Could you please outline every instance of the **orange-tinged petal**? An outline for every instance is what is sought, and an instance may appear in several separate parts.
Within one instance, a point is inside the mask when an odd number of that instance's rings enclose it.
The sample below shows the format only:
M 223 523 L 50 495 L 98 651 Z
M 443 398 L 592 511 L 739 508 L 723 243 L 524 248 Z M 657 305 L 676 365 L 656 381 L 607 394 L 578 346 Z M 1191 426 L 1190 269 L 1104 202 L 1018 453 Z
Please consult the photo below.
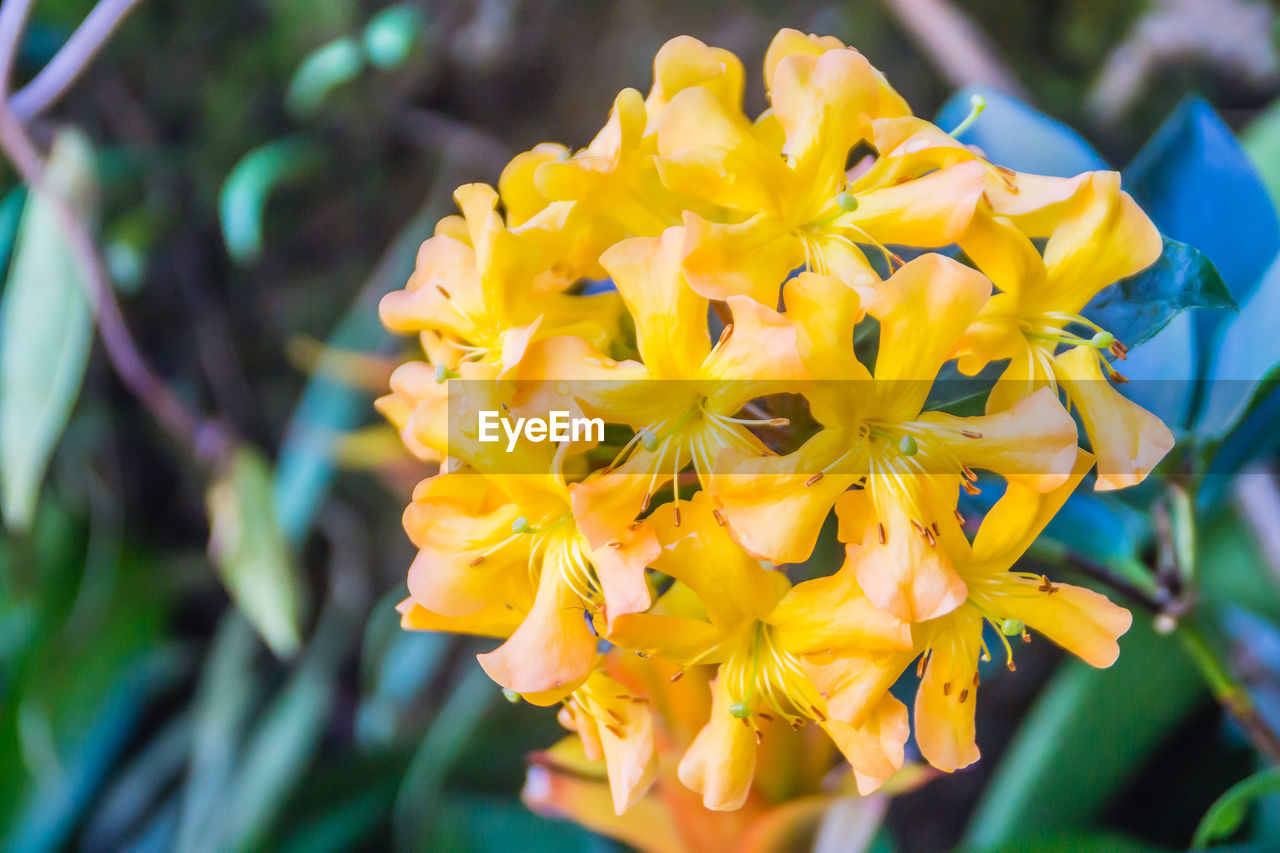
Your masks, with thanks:
M 974 214 L 965 231 L 957 240 L 958 245 L 999 290 L 1011 294 L 1043 288 L 1047 275 L 1043 259 L 1029 238 L 1008 220 L 981 209 Z
M 885 694 L 861 726 L 854 727 L 848 723 L 833 719 L 821 724 L 852 767 L 859 793 L 865 796 L 877 790 L 901 768 L 904 758 L 904 747 L 910 733 L 906 706 L 890 694 Z
M 803 246 L 773 213 L 761 213 L 741 223 L 712 223 L 687 210 L 684 217 L 686 236 L 685 273 L 691 286 L 699 293 L 710 299 L 723 300 L 736 295 L 744 295 L 771 307 L 777 304 L 778 291 L 789 273 L 804 262 Z
M 764 64 L 764 76 L 767 89 L 772 89 L 777 68 L 786 57 L 801 55 L 817 57 L 834 50 L 850 50 L 837 37 L 827 36 L 807 35 L 797 30 L 784 27 L 773 39 L 766 53 Z M 874 69 L 877 99 L 873 112 L 873 116 L 905 116 L 910 114 L 910 109 L 905 100 L 890 86 L 882 73 Z
M 619 815 L 613 811 L 613 794 L 604 776 L 596 777 L 581 769 L 579 765 L 592 766 L 582 755 L 578 737 L 568 737 L 550 749 L 532 756 L 521 798 L 531 810 L 545 816 L 571 820 L 594 831 L 619 840 L 646 853 L 679 853 L 686 850 L 681 832 L 666 804 L 658 797 L 641 797 L 625 814 Z
M 532 149 L 516 155 L 504 168 L 499 179 L 498 188 L 506 213 L 507 223 L 512 227 L 521 225 L 546 208 L 550 201 L 537 189 L 534 176 L 537 168 L 544 163 L 555 162 L 567 157 L 570 151 L 562 145 L 551 143 L 541 143 Z
M 1128 487 L 1141 482 L 1175 445 L 1173 434 L 1158 417 L 1125 397 L 1103 376 L 1099 354 L 1090 347 L 1078 346 L 1057 356 L 1054 361 L 1058 380 L 1079 412 L 1097 461 L 1097 490 L 1111 490 Z
M 791 589 L 778 604 L 769 618 L 776 640 L 789 651 L 803 653 L 850 647 L 865 651 L 905 650 L 912 648 L 911 626 L 875 606 L 865 596 L 853 572 L 845 568 L 831 575 L 802 582 Z
M 1113 603 L 1104 596 L 1089 589 L 1065 584 L 1053 584 L 1051 592 L 1039 591 L 1039 581 L 1010 576 L 1010 591 L 1000 590 L 999 605 L 1009 616 L 1024 623 L 1095 667 L 1105 668 L 1114 663 L 1120 653 L 1117 639 L 1131 627 L 1132 617 L 1128 610 Z
M 950 457 L 971 468 L 992 471 L 1006 478 L 1018 477 L 1039 491 L 1048 491 L 1062 484 L 1071 474 L 1078 450 L 1076 424 L 1051 388 L 1042 388 L 1004 411 L 983 416 L 962 418 L 940 412 L 931 412 L 921 415 L 917 422 L 930 427 L 929 449 L 942 448 Z
M 796 383 L 808 378 L 800 357 L 797 326 L 793 319 L 746 296 L 731 296 L 726 300 L 731 311 L 732 329 L 724 335 L 699 370 L 708 410 L 724 414 L 734 414 L 751 399 L 776 391 L 794 391 Z
M 764 457 L 726 452 L 720 456 L 706 486 L 712 501 L 742 546 L 752 555 L 778 563 L 794 563 L 807 559 L 812 552 L 823 524 L 836 500 L 858 477 L 852 462 L 826 474 L 820 474 L 824 469 L 837 461 L 847 449 L 852 436 L 837 430 L 822 430 L 793 453 L 783 457 Z
M 847 530 L 846 567 L 854 572 L 859 584 L 872 603 L 903 621 L 914 622 L 937 618 L 952 611 L 965 601 L 967 589 L 965 582 L 956 571 L 946 550 L 930 542 L 922 529 L 913 524 L 906 507 L 890 491 L 876 508 L 865 491 L 846 492 L 836 504 L 843 538 Z
M 648 523 L 623 532 L 623 537 L 591 551 L 589 555 L 591 563 L 600 582 L 605 604 L 606 626 L 620 614 L 642 612 L 650 606 L 650 594 L 643 570 L 659 555 L 660 545 Z
M 985 410 L 989 414 L 1009 409 L 1019 401 L 1046 387 L 1056 390 L 1052 349 L 1038 344 L 1031 345 L 1019 329 L 1010 341 L 1010 349 L 1006 351 L 1010 361 L 988 395 Z M 1003 295 L 997 295 L 992 301 L 999 299 Z M 964 365 L 963 355 L 959 364 Z
M 910 651 L 879 653 L 861 653 L 842 651 L 808 656 L 804 662 L 804 672 L 814 686 L 827 696 L 827 712 L 830 718 L 858 726 L 862 726 L 879 704 L 881 700 L 917 656 L 915 649 Z
M 684 667 L 698 663 L 719 663 L 719 656 L 712 653 L 724 638 L 723 632 L 708 622 L 697 619 L 653 613 L 633 613 L 616 616 L 606 638 L 620 648 L 653 655 Z
M 588 727 L 594 729 L 605 759 L 615 813 L 621 815 L 637 802 L 648 790 L 656 777 L 658 769 L 653 716 L 647 704 L 632 701 L 619 684 L 600 672 L 594 672 L 574 695 L 572 707 L 577 720 L 579 732 Z
M 680 502 L 678 516 L 676 504 L 663 504 L 650 518 L 663 550 L 652 567 L 677 579 L 692 589 L 703 603 L 713 623 L 719 626 L 734 626 L 747 619 L 766 618 L 790 586 L 784 573 L 764 568 L 733 541 L 726 529 L 717 522 L 705 492 L 698 492 L 691 500 Z
M 976 743 L 974 714 L 977 696 L 977 665 L 981 642 L 982 618 L 974 609 L 966 608 L 950 616 L 934 633 L 924 675 L 916 694 L 914 714 L 916 740 L 922 755 L 935 767 L 948 773 L 977 761 L 980 754 Z
M 713 810 L 733 810 L 741 807 L 749 796 L 755 769 L 757 746 L 753 729 L 730 713 L 730 705 L 734 702 L 726 679 L 722 676 L 711 683 L 713 705 L 710 717 L 680 762 L 678 770 L 680 781 L 688 788 L 702 795 L 704 807 Z
M 520 626 L 503 645 L 491 652 L 478 655 L 478 659 L 490 678 L 503 686 L 522 694 L 549 691 L 569 691 L 589 673 L 596 654 L 597 638 L 588 628 L 581 612 L 582 601 L 565 580 L 569 559 L 565 548 L 553 545 L 548 547 L 542 566 L 537 595 L 532 608 Z
M 707 300 L 690 287 L 682 271 L 684 232 L 682 228 L 670 228 L 660 238 L 638 237 L 622 241 L 604 253 L 600 261 L 610 273 L 635 321 L 638 345 L 643 359 L 653 378 L 689 378 L 707 356 L 711 346 L 707 330 Z
M 449 617 L 431 611 L 409 598 L 399 604 L 396 609 L 402 615 L 401 626 L 404 630 L 433 631 L 493 637 L 507 637 L 520 625 L 523 613 L 499 601 L 492 601 L 482 608 L 463 617 Z

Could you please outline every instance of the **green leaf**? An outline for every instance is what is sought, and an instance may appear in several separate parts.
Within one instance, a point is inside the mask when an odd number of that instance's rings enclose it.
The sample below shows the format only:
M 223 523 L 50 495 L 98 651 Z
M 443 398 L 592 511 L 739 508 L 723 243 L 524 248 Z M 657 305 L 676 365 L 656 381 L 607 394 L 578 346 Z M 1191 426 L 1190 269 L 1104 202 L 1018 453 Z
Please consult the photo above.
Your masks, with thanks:
M 1216 800 L 1201 820 L 1194 834 L 1192 848 L 1204 848 L 1217 841 L 1228 838 L 1240 828 L 1247 814 L 1247 807 L 1260 797 L 1280 791 L 1280 768 L 1271 768 L 1260 772 L 1236 784 Z
M 1249 159 L 1255 167 L 1273 202 L 1280 205 L 1280 101 L 1277 101 L 1262 114 L 1253 120 L 1241 135 L 1241 143 Z
M 321 164 L 321 148 L 312 141 L 301 137 L 290 137 L 265 144 L 249 152 L 234 166 L 222 185 L 219 197 L 219 214 L 225 242 L 233 259 L 244 265 L 254 260 L 261 254 L 263 246 L 263 218 L 266 204 L 271 192 L 283 183 L 297 179 L 315 170 Z
M 48 199 L 32 193 L 21 217 L 14 258 L 0 308 L 0 497 L 7 525 L 18 532 L 29 527 L 45 470 L 78 395 L 89 356 L 93 330 L 91 305 L 86 293 L 86 285 L 69 246 L 60 217 Z M 86 221 L 93 221 L 97 192 L 93 151 L 86 137 L 69 129 L 58 134 L 51 149 L 46 174 L 48 185 Z
M 415 5 L 402 3 L 385 8 L 371 18 L 364 31 L 364 49 L 371 64 L 385 70 L 394 68 L 408 59 L 419 40 L 427 22 L 422 10 Z
M 319 112 L 327 95 L 335 88 L 356 78 L 363 68 L 364 58 L 359 45 L 351 37 L 344 37 L 325 44 L 311 52 L 298 67 L 291 80 L 285 98 L 286 109 L 295 116 L 305 118 L 314 116 Z
M 1146 616 L 1136 613 L 1133 627 L 1120 641 L 1121 653 L 1116 665 L 1100 671 L 1074 659 L 1065 662 L 1036 701 L 995 770 L 967 829 L 964 846 L 979 849 L 1011 844 L 1028 835 L 1076 829 L 1096 819 L 1154 751 L 1205 695 L 1197 672 L 1173 639 L 1155 634 Z
M 1143 343 L 1160 331 L 1180 312 L 1188 308 L 1231 309 L 1237 308 L 1225 283 L 1208 257 L 1195 248 L 1165 237 L 1161 256 L 1150 267 L 1103 290 L 1082 313 L 1109 331 L 1130 347 Z
M 235 451 L 208 491 L 207 502 L 211 533 L 209 546 L 210 554 L 229 593 L 239 609 L 277 655 L 286 659 L 296 653 L 300 643 L 301 589 L 289 548 L 277 521 L 273 500 L 271 473 L 265 460 L 257 451 L 242 447 Z
M 1159 853 L 1164 849 L 1113 833 L 1090 833 L 1068 832 L 1021 838 L 1014 842 L 990 848 L 964 848 L 963 853 Z

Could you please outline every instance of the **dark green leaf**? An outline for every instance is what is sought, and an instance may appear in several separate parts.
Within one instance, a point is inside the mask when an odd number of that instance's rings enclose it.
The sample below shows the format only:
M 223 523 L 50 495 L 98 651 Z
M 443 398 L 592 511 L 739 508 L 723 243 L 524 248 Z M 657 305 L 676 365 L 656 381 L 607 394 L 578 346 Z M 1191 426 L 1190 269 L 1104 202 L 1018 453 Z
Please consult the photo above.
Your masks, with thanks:
M 357 42 L 348 36 L 328 43 L 316 49 L 305 58 L 296 70 L 287 90 L 285 102 L 289 111 L 296 116 L 306 118 L 314 116 L 320 110 L 328 93 L 337 87 L 356 78 L 363 68 L 364 58 Z
M 223 183 L 219 197 L 219 212 L 224 238 L 229 252 L 236 261 L 243 264 L 253 261 L 260 255 L 263 245 L 263 216 L 270 194 L 280 185 L 311 173 L 321 164 L 321 149 L 312 141 L 299 137 L 290 137 L 265 144 L 249 152 L 233 167 Z

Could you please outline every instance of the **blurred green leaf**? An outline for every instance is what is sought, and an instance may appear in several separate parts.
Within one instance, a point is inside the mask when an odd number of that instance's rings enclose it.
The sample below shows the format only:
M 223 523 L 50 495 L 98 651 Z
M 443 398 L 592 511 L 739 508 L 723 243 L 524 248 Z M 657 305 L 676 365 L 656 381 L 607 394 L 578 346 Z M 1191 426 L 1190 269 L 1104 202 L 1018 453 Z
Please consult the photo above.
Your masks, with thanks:
M 1280 205 L 1280 101 L 1277 101 L 1248 125 L 1241 137 L 1242 146 L 1267 189 L 1273 202 Z
M 353 38 L 344 37 L 325 44 L 311 52 L 299 65 L 290 82 L 285 98 L 286 109 L 297 117 L 308 118 L 317 114 L 321 108 L 327 95 L 335 88 L 356 78 L 363 68 L 364 58 L 359 45 Z
M 1192 848 L 1204 848 L 1217 841 L 1224 840 L 1236 832 L 1244 822 L 1248 806 L 1261 797 L 1270 794 L 1280 792 L 1280 768 L 1269 768 L 1239 782 L 1222 795 L 1210 808 L 1197 827 L 1192 842 Z
M 412 708 L 414 700 L 438 673 L 445 662 L 452 638 L 442 633 L 405 631 L 400 626 L 400 618 L 393 606 L 404 594 L 396 589 L 380 601 L 373 609 L 366 627 L 361 662 L 362 697 L 357 711 L 355 733 L 357 743 L 366 747 L 391 744 L 399 732 L 403 719 Z
M 1099 671 L 1077 660 L 1067 660 L 1035 702 L 997 766 L 972 817 L 965 836 L 965 846 L 979 849 L 1013 844 L 1027 836 L 1088 826 L 1135 775 L 1154 751 L 1205 695 L 1197 672 L 1173 639 L 1155 634 L 1146 615 L 1136 613 L 1133 627 L 1120 641 L 1121 653 L 1116 665 Z
M 0 274 L 7 270 L 17 237 L 20 222 L 27 198 L 27 188 L 23 185 L 19 185 L 8 192 L 0 202 Z
M 395 804 L 393 820 L 396 839 L 402 849 L 435 849 L 425 842 L 436 816 L 434 807 L 437 803 L 449 772 L 471 738 L 483 723 L 488 709 L 499 689 L 478 666 L 469 666 L 460 683 L 452 687 L 447 698 L 430 725 L 405 775 Z
M 192 722 L 189 712 L 183 711 L 157 732 L 128 764 L 117 770 L 86 826 L 83 835 L 85 848 L 100 850 L 118 849 L 146 815 L 163 802 L 162 795 L 185 766 L 192 746 Z
M 88 360 L 93 331 L 92 308 L 57 211 L 49 201 L 36 194 L 29 198 L 21 222 L 11 270 L 0 306 L 0 473 L 5 521 L 12 530 L 25 530 L 30 524 L 47 464 L 75 403 Z M 50 190 L 56 192 L 87 222 L 93 221 L 97 195 L 93 152 L 87 137 L 75 130 L 64 130 L 55 138 L 45 174 Z
M 1117 338 L 1131 347 L 1144 342 L 1161 330 L 1180 312 L 1188 308 L 1233 309 L 1237 307 L 1220 275 L 1209 259 L 1197 249 L 1165 237 L 1161 256 L 1152 266 L 1103 290 L 1082 313 L 1113 333 Z
M 1155 853 L 1164 849 L 1113 833 L 1091 833 L 1069 832 L 1040 836 L 1022 837 L 1016 842 L 985 848 L 963 848 L 962 853 Z
M 258 650 L 253 629 L 240 613 L 231 611 L 222 618 L 202 671 L 193 707 L 193 739 L 190 765 L 181 797 L 180 812 L 174 848 L 187 851 L 214 850 L 222 837 L 224 797 L 234 770 L 240 739 L 253 708 L 259 686 L 253 664 Z
M 525 853 L 571 853 L 576 850 L 585 853 L 601 849 L 601 845 L 590 833 L 571 823 L 551 820 L 534 814 L 510 799 L 474 795 L 468 796 L 454 794 L 438 801 L 439 818 L 423 843 L 406 849 L 447 850 L 457 853 L 507 853 L 517 849 Z M 603 849 L 616 849 L 609 845 Z
M 297 136 L 276 140 L 253 149 L 234 166 L 223 183 L 219 197 L 219 214 L 225 242 L 233 259 L 242 264 L 252 262 L 260 255 L 263 247 L 263 216 L 270 194 L 280 185 L 306 175 L 317 169 L 322 160 L 322 148 L 311 140 Z
M 211 530 L 209 551 L 235 604 L 277 655 L 286 658 L 296 653 L 300 642 L 300 583 L 288 545 L 278 524 L 273 501 L 273 483 L 267 463 L 256 451 L 242 447 L 235 451 L 208 491 L 207 502 Z
M 401 3 L 382 10 L 373 16 L 366 26 L 363 39 L 365 52 L 371 64 L 382 69 L 391 69 L 403 63 L 410 55 L 420 39 L 426 23 L 426 18 L 418 6 L 407 3 Z

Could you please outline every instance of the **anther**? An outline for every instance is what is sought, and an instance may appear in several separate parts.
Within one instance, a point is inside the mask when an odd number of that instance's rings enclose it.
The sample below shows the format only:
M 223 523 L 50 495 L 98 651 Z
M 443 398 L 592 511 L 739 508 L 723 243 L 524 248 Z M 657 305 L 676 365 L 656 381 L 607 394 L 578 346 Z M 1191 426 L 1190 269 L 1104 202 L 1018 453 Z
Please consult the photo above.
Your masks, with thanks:
M 725 325 L 719 336 L 717 343 L 718 346 L 725 344 L 733 334 L 734 328 L 734 324 L 730 323 Z
M 725 518 L 721 510 L 713 508 L 712 513 L 717 525 L 722 527 L 725 526 L 726 522 Z
M 942 692 L 944 696 L 949 696 L 951 689 L 951 683 L 952 682 L 948 681 L 943 684 L 942 688 Z
M 922 654 L 918 660 L 916 671 L 917 678 L 922 678 L 926 667 L 927 659 L 927 655 Z
M 673 683 L 679 681 L 684 675 L 684 670 L 679 670 L 669 677 L 669 681 Z
M 823 473 L 817 473 L 808 478 L 803 484 L 807 487 L 815 485 L 823 479 L 824 475 Z
M 674 526 L 678 528 L 681 526 L 681 521 L 682 517 L 680 508 L 678 502 L 674 506 L 673 514 L 674 518 Z
M 1109 369 L 1108 374 L 1111 381 L 1117 384 L 1128 384 L 1129 379 L 1114 369 Z
M 961 486 L 968 495 L 975 496 L 981 494 L 981 489 L 966 480 L 961 480 Z
M 970 430 L 962 430 L 961 435 L 967 438 L 974 439 L 980 439 L 984 437 L 982 433 Z
M 883 545 L 887 544 L 887 531 L 885 525 L 880 521 L 877 525 L 880 544 Z
M 1016 671 L 1016 665 L 1011 658 L 1007 663 L 1007 667 L 1010 672 Z
M 977 670 L 975 670 L 973 680 L 973 684 L 975 688 L 979 686 L 980 682 L 979 674 Z
M 469 567 L 476 567 L 482 564 L 485 560 L 485 555 L 479 555 L 471 560 L 468 564 Z
M 964 477 L 972 483 L 977 483 L 978 477 L 975 472 L 966 465 L 961 465 L 961 471 Z
M 759 729 L 755 729 L 754 733 L 757 745 L 761 745 L 763 737 L 762 733 Z
M 827 722 L 827 715 L 817 707 L 817 706 L 810 704 L 809 708 L 815 718 L 820 722 Z
M 927 529 L 924 532 L 924 537 L 931 548 L 932 547 L 936 547 L 936 538 L 934 534 L 931 530 Z
M 608 543 L 607 542 L 607 546 L 611 549 L 618 550 L 623 547 L 623 542 L 615 540 Z
M 622 723 L 624 718 L 612 709 L 606 708 L 605 710 L 614 721 L 618 723 Z
M 962 527 L 966 525 L 966 520 L 962 513 L 957 509 L 953 509 L 953 514 L 957 521 Z
M 612 724 L 605 725 L 606 730 L 619 739 L 623 738 L 624 734 L 623 730 Z
M 451 295 L 447 289 L 442 285 L 437 282 L 434 285 L 438 292 L 443 295 L 445 299 L 452 299 Z
M 767 713 L 761 712 L 756 715 L 760 718 L 768 722 L 774 722 L 774 717 Z
M 958 699 L 959 703 L 963 704 L 966 701 L 970 691 L 966 688 L 961 690 Z

